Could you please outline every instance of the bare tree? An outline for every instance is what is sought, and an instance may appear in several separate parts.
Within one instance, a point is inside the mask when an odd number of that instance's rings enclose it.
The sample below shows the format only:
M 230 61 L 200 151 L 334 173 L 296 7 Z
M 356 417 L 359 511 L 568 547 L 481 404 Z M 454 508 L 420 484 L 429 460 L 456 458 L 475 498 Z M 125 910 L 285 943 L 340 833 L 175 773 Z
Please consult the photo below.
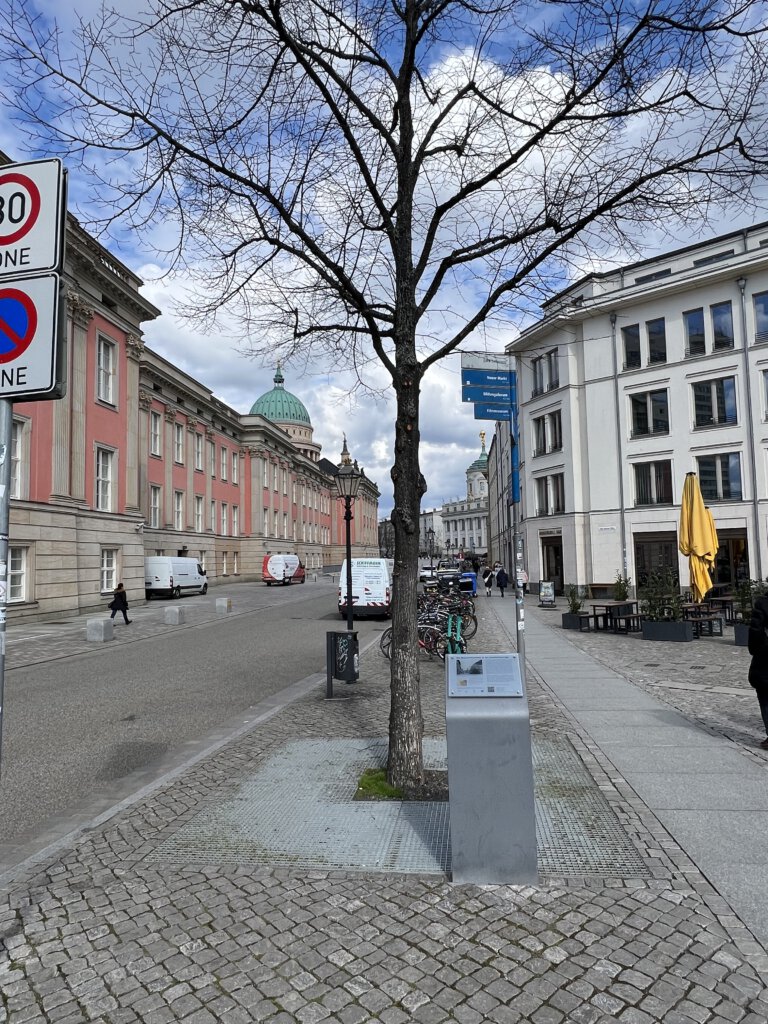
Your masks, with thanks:
M 560 284 L 591 255 L 616 251 L 645 225 L 701 220 L 715 203 L 750 203 L 766 158 L 765 59 L 761 0 L 573 0 L 559 4 L 474 0 L 151 0 L 149 13 L 129 17 L 108 11 L 70 36 L 38 17 L 24 0 L 0 0 L 4 85 L 27 125 L 37 123 L 36 147 L 58 146 L 87 170 L 104 204 L 105 219 L 145 233 L 158 222 L 175 229 L 168 251 L 203 283 L 196 312 L 212 317 L 223 305 L 239 313 L 257 350 L 292 358 L 310 351 L 356 367 L 363 381 L 372 358 L 385 367 L 396 397 L 393 468 L 397 587 L 393 628 L 389 779 L 412 790 L 422 778 L 422 725 L 415 627 L 420 500 L 426 489 L 419 462 L 420 383 L 426 370 L 466 341 L 516 322 L 538 293 Z

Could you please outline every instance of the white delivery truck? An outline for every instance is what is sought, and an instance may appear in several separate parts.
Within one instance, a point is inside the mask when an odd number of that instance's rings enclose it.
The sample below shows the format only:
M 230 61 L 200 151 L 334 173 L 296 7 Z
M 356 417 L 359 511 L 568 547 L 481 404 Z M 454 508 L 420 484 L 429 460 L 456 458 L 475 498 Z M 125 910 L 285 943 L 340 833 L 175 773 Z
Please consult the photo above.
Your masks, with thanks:
M 269 554 L 264 556 L 262 567 L 262 579 L 268 587 L 273 583 L 288 585 L 292 583 L 304 583 L 306 578 L 305 568 L 296 554 Z
M 206 594 L 208 587 L 206 572 L 195 558 L 160 556 L 145 557 L 145 595 L 147 600 L 154 596 L 160 596 L 178 598 L 185 594 Z
M 353 558 L 351 562 L 352 572 L 352 595 L 353 617 L 382 617 L 389 618 L 391 613 L 392 580 L 386 558 Z M 346 619 L 347 569 L 345 560 L 342 564 L 339 580 L 338 601 L 339 612 L 342 619 Z

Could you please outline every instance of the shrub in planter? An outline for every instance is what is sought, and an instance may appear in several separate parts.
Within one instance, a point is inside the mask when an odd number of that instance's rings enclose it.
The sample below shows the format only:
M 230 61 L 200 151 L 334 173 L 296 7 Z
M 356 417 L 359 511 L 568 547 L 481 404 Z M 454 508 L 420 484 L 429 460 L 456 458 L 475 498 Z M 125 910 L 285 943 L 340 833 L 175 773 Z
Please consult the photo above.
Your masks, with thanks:
M 579 589 L 576 585 L 571 584 L 566 587 L 565 593 L 569 611 L 562 614 L 562 629 L 580 629 L 580 624 L 579 613 L 583 606 L 583 601 L 580 594 Z
M 682 600 L 676 575 L 669 567 L 652 573 L 641 595 L 641 611 L 645 618 L 642 624 L 642 639 L 676 642 L 687 642 L 693 640 L 693 624 L 682 617 Z
M 631 578 L 623 576 L 618 570 L 613 585 L 613 600 L 618 601 L 624 601 L 628 599 L 629 595 L 629 587 L 631 583 Z

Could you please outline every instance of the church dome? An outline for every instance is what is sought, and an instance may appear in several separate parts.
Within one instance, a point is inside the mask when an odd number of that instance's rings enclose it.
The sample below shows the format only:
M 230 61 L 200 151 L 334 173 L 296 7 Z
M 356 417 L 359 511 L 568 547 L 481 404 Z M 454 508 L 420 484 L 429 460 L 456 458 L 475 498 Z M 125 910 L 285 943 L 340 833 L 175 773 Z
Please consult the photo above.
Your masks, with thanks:
M 481 432 L 480 436 L 482 448 L 479 457 L 468 467 L 467 474 L 474 474 L 479 473 L 487 477 L 488 469 L 488 456 L 485 447 L 485 432 Z
M 287 391 L 284 386 L 284 379 L 279 364 L 274 377 L 274 388 L 257 399 L 250 411 L 250 415 L 259 415 L 277 424 L 293 424 L 311 427 L 311 421 L 306 408 L 299 398 Z

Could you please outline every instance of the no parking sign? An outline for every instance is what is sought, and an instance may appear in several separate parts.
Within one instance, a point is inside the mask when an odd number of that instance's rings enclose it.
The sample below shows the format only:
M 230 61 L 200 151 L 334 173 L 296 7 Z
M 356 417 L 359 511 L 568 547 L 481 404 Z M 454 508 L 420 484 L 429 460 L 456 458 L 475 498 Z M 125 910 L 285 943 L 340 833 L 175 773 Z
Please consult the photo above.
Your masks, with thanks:
M 60 302 L 58 273 L 63 259 L 64 222 L 66 207 L 65 175 L 60 161 L 55 159 L 0 166 L 0 398 L 31 400 L 60 397 L 63 392 L 59 363 L 58 327 Z

